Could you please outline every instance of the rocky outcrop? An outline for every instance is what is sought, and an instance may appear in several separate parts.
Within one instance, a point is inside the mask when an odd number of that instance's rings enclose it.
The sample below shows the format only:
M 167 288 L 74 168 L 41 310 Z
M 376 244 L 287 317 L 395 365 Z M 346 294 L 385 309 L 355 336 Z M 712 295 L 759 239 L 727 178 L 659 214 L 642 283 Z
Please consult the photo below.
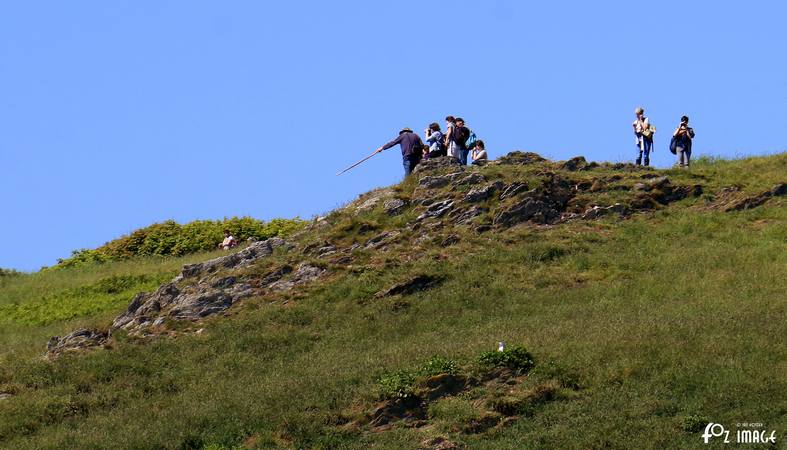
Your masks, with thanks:
M 205 262 L 183 266 L 181 274 L 172 282 L 176 283 L 184 279 L 205 276 L 217 271 L 225 269 L 236 269 L 248 266 L 252 264 L 257 260 L 264 257 L 270 256 L 275 248 L 285 246 L 287 243 L 281 238 L 276 237 L 253 243 L 242 251 L 210 260 Z
M 403 212 L 407 205 L 407 203 L 405 200 L 397 198 L 393 198 L 385 201 L 383 206 L 386 214 L 390 216 L 394 216 L 399 214 Z
M 102 345 L 106 343 L 109 337 L 109 333 L 94 330 L 84 329 L 79 329 L 62 337 L 58 336 L 52 336 L 47 344 L 47 357 L 57 356 L 65 352 L 85 349 Z
M 772 198 L 787 195 L 787 183 L 782 182 L 774 186 L 769 190 L 753 196 L 737 197 L 732 195 L 732 199 L 726 202 L 720 202 L 720 209 L 725 212 L 740 211 L 757 207 L 763 204 Z M 718 196 L 723 199 L 724 195 Z
M 597 163 L 593 162 L 588 163 L 585 158 L 581 156 L 577 156 L 566 161 L 560 164 L 560 169 L 570 171 L 575 171 L 590 170 L 599 166 Z
M 498 158 L 497 163 L 507 165 L 525 165 L 543 162 L 547 160 L 536 153 L 531 152 L 513 151 L 502 157 Z
M 613 213 L 617 214 L 622 217 L 627 215 L 631 212 L 628 207 L 620 203 L 616 203 L 613 205 L 605 207 L 599 206 L 594 206 L 588 209 L 581 217 L 583 219 L 590 220 L 599 218 Z
M 416 221 L 421 221 L 428 218 L 439 218 L 447 212 L 453 207 L 454 203 L 453 199 L 446 199 L 433 203 L 427 207 L 426 211 L 419 215 L 416 219 Z
M 500 227 L 509 227 L 525 221 L 530 221 L 541 224 L 551 223 L 555 221 L 560 217 L 560 213 L 549 204 L 534 198 L 527 198 L 500 212 L 494 217 L 493 224 Z
M 485 186 L 472 189 L 466 194 L 463 200 L 464 202 L 473 203 L 483 201 L 491 197 L 499 190 L 506 185 L 499 181 L 498 182 L 492 183 Z
M 414 174 L 418 174 L 446 169 L 453 172 L 465 170 L 460 164 L 458 159 L 450 156 L 443 156 L 445 157 L 432 158 L 422 161 L 417 165 L 413 171 Z
M 375 294 L 375 298 L 379 298 L 397 295 L 407 295 L 433 287 L 440 283 L 443 279 L 430 275 L 418 275 L 408 280 L 397 284 L 396 284 L 387 289 L 386 289 Z

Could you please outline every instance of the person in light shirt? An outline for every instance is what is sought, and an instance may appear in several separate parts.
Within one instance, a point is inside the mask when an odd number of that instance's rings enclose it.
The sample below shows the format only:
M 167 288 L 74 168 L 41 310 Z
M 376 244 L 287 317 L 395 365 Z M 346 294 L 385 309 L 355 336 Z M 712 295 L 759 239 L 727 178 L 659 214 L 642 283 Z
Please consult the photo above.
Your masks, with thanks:
M 233 248 L 238 245 L 238 241 L 231 235 L 229 230 L 224 230 L 224 240 L 219 244 L 219 248 L 226 250 Z

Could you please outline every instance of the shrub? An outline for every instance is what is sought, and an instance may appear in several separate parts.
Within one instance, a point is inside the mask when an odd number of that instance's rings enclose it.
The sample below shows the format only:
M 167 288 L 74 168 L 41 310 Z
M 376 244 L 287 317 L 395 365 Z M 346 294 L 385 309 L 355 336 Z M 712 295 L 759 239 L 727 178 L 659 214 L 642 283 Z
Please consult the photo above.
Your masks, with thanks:
M 379 391 L 382 398 L 407 398 L 412 396 L 414 392 L 415 375 L 411 372 L 406 370 L 400 370 L 398 371 L 385 374 L 378 380 Z
M 513 346 L 502 351 L 488 351 L 481 354 L 479 358 L 480 365 L 488 368 L 499 367 L 503 367 L 523 372 L 530 370 L 535 364 L 532 357 L 523 346 Z
M 305 223 L 299 219 L 276 219 L 266 222 L 248 217 L 233 217 L 220 220 L 198 220 L 181 225 L 171 220 L 151 225 L 134 231 L 127 235 L 109 242 L 96 249 L 82 249 L 73 251 L 70 258 L 58 260 L 57 268 L 71 267 L 87 264 L 93 264 L 126 259 L 138 256 L 178 256 L 215 249 L 223 238 L 223 231 L 227 228 L 240 242 L 249 239 L 262 240 L 276 236 L 284 236 L 300 229 Z
M 458 373 L 459 369 L 458 364 L 453 360 L 438 356 L 434 356 L 425 362 L 419 369 L 418 374 L 421 376 L 427 377 L 442 374 L 450 374 L 454 375 Z

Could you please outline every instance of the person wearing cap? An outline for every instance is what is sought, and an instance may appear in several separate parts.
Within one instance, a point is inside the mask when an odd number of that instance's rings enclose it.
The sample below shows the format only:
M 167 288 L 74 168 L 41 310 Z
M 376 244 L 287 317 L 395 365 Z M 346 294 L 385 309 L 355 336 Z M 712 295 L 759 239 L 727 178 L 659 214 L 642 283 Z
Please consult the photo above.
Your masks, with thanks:
M 409 175 L 421 159 L 423 151 L 423 143 L 420 137 L 409 128 L 404 128 L 399 132 L 399 136 L 390 142 L 377 149 L 375 153 L 379 153 L 398 144 L 401 148 L 405 176 Z
M 638 158 L 636 160 L 636 165 L 641 165 L 643 161 L 643 153 L 644 155 L 644 165 L 649 166 L 649 158 L 653 144 L 653 136 L 648 118 L 644 116 L 644 109 L 638 106 L 635 110 L 636 119 L 632 124 L 636 138 L 636 144 L 638 148 L 639 154 Z

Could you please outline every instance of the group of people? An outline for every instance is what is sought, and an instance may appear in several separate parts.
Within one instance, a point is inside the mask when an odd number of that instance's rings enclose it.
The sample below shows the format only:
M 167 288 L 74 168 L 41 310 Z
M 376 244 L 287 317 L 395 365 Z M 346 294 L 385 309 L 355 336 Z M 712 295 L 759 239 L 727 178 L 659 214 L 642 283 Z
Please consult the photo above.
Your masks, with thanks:
M 405 176 L 409 175 L 422 160 L 442 156 L 450 156 L 457 159 L 463 165 L 467 165 L 469 155 L 473 164 L 484 164 L 488 158 L 484 142 L 475 138 L 475 134 L 466 125 L 462 117 L 446 116 L 446 132 L 442 131 L 438 123 L 431 123 L 424 131 L 424 140 L 409 128 L 403 128 L 395 139 L 378 148 L 375 154 L 397 145 L 401 146 Z M 638 107 L 635 111 L 636 119 L 632 124 L 636 138 L 638 153 L 635 165 L 649 166 L 656 128 L 644 114 L 644 108 Z M 677 156 L 677 166 L 684 168 L 689 168 L 693 138 L 695 134 L 694 129 L 688 126 L 689 118 L 683 115 L 673 134 L 670 144 L 670 151 Z
M 483 164 L 488 158 L 484 142 L 476 138 L 475 134 L 466 126 L 465 121 L 460 117 L 446 116 L 446 132 L 444 134 L 438 123 L 431 123 L 424 131 L 424 140 L 409 128 L 404 128 L 399 132 L 399 136 L 390 142 L 378 148 L 375 153 L 381 152 L 396 145 L 400 145 L 402 154 L 405 176 L 409 175 L 421 160 L 443 156 L 450 156 L 457 159 L 463 165 L 468 165 L 468 156 L 470 156 L 472 164 Z
M 648 166 L 650 162 L 650 154 L 653 148 L 653 141 L 656 130 L 644 113 L 644 108 L 639 107 L 635 109 L 636 119 L 632 124 L 636 138 L 636 143 L 638 150 L 638 156 L 635 164 Z M 692 142 L 695 135 L 694 129 L 688 126 L 689 118 L 685 115 L 680 118 L 680 123 L 673 133 L 670 144 L 670 151 L 677 156 L 677 165 L 682 168 L 688 168 L 690 164 Z

